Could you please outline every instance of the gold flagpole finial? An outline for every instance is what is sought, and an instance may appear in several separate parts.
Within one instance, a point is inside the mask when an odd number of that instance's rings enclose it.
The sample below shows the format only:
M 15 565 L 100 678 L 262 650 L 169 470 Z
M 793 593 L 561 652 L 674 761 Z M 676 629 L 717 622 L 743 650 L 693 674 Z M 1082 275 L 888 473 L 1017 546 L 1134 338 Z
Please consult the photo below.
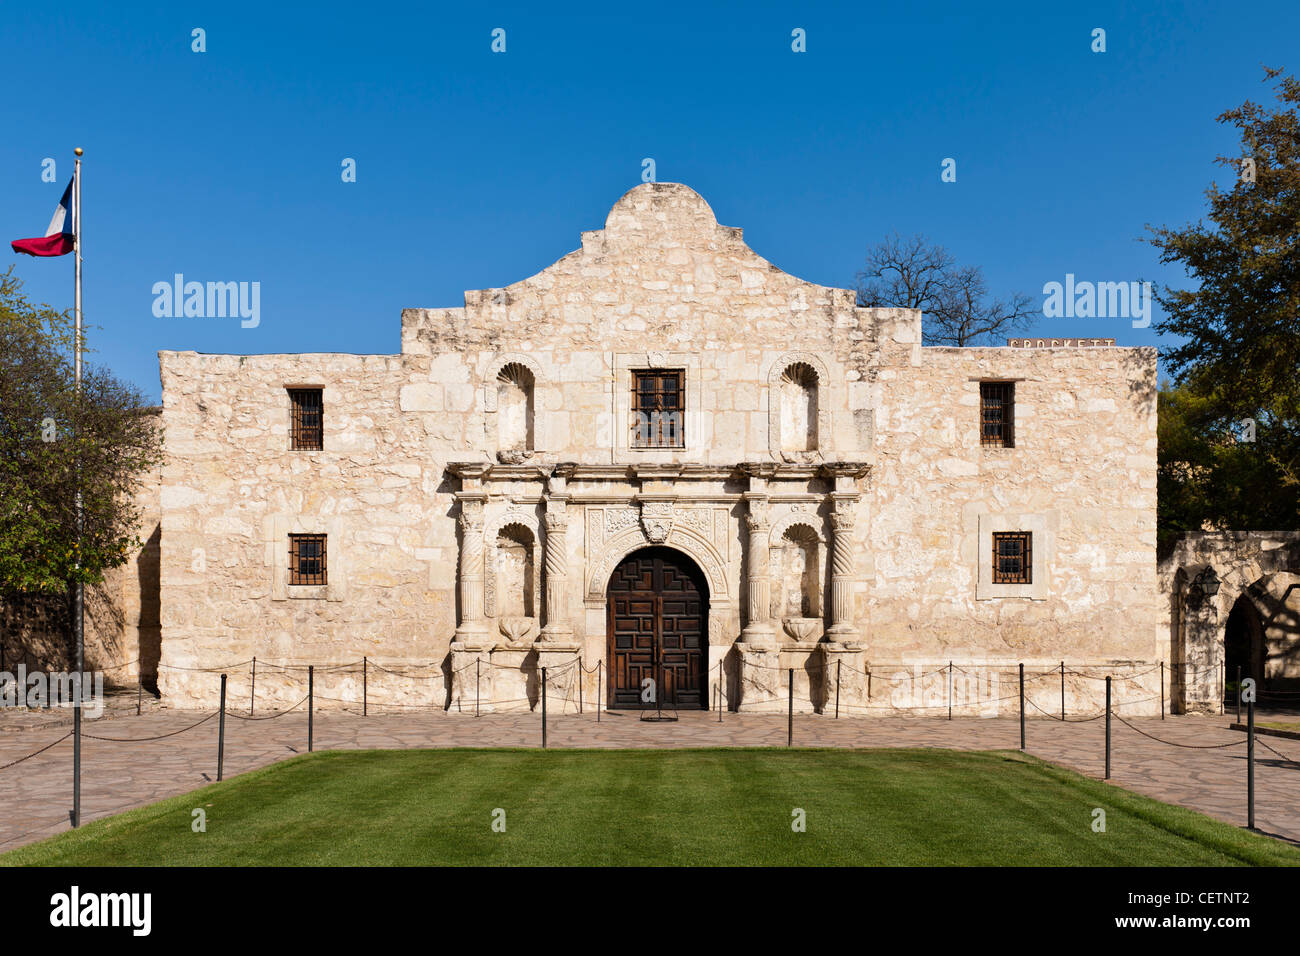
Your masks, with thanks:
M 77 146 L 74 150 L 74 154 L 79 157 L 83 154 L 83 149 Z

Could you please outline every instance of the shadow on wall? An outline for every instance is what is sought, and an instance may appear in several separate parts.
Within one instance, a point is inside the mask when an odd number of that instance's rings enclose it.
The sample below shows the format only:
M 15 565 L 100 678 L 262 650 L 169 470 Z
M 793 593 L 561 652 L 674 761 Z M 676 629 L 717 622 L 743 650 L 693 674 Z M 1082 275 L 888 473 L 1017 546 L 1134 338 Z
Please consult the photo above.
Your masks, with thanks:
M 136 678 L 135 661 L 139 660 L 141 678 L 146 688 L 156 694 L 161 645 L 160 612 L 160 528 L 156 524 L 137 558 L 135 567 L 111 570 L 102 583 L 85 589 L 85 669 L 104 671 L 105 684 L 110 687 L 134 686 Z M 57 672 L 73 670 L 75 653 L 72 636 L 72 596 L 60 595 L 22 595 L 6 598 L 0 605 L 0 670 L 14 671 L 20 663 L 29 671 Z
M 138 639 L 138 652 L 141 680 L 145 688 L 158 696 L 157 677 L 161 651 L 160 600 L 160 548 L 161 532 L 160 525 L 155 525 L 137 560 L 137 576 L 140 603 L 137 627 Z
M 21 665 L 29 671 L 66 671 L 70 662 L 71 611 L 66 595 L 23 595 L 7 597 L 0 607 L 0 670 L 13 672 Z

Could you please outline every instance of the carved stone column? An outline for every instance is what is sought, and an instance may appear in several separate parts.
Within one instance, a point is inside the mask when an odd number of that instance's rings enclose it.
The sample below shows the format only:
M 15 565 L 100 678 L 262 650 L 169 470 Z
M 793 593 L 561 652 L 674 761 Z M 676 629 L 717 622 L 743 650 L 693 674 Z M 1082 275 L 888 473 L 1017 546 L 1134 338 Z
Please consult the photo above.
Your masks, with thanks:
M 480 494 L 463 494 L 459 496 L 460 510 L 458 522 L 460 530 L 459 587 L 461 618 L 455 640 L 465 643 L 479 643 L 485 640 L 490 628 L 484 616 L 483 596 L 484 592 L 484 565 L 483 516 L 484 496 Z
M 861 498 L 857 480 L 869 473 L 870 465 L 854 462 L 836 462 L 825 465 L 822 473 L 833 479 L 835 489 L 830 493 L 832 541 L 830 545 L 831 582 L 830 605 L 832 625 L 827 632 L 827 641 L 839 643 L 854 642 L 858 635 L 853 618 L 853 588 L 856 576 L 853 533 L 856 522 L 856 514 Z
M 852 532 L 855 525 L 855 516 L 850 509 L 857 501 L 841 498 L 836 501 L 830 519 L 833 536 L 831 555 L 831 609 L 832 625 L 828 632 L 829 640 L 844 642 L 857 634 L 853 625 L 852 589 L 854 578 L 854 562 Z
M 771 589 L 769 563 L 769 535 L 771 526 L 769 514 L 769 500 L 766 494 L 749 492 L 744 496 L 748 506 L 746 517 L 747 538 L 746 543 L 747 566 L 746 581 L 747 617 L 741 639 L 747 643 L 767 644 L 775 641 L 775 631 L 771 616 Z
M 539 637 L 539 642 L 550 642 L 567 639 L 574 631 L 568 620 L 568 561 L 566 535 L 568 522 L 567 509 L 567 478 L 572 470 L 560 466 L 550 478 L 544 520 L 545 535 L 544 550 L 544 592 L 546 621 Z

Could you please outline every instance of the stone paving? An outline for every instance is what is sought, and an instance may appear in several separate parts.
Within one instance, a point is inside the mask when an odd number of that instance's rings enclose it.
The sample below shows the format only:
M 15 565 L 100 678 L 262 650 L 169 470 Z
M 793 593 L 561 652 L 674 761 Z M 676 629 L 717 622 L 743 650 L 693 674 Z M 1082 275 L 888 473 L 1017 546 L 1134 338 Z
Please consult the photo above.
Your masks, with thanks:
M 133 711 L 86 722 L 83 749 L 83 819 L 90 820 L 195 789 L 215 780 L 218 724 L 215 713 L 156 709 L 137 717 Z M 1227 730 L 1232 714 L 1210 717 L 1128 718 L 1135 730 L 1117 720 L 1113 724 L 1112 783 L 1158 799 L 1196 809 L 1235 825 L 1246 824 L 1246 756 L 1243 733 Z M 336 710 L 314 716 L 314 749 L 541 746 L 541 714 L 470 716 L 424 710 L 364 717 Z M 548 727 L 548 746 L 562 748 L 785 746 L 788 726 L 784 715 L 725 714 L 719 723 L 716 712 L 682 712 L 676 722 L 643 722 L 635 712 L 595 714 L 551 716 Z M 962 749 L 1015 749 L 1020 741 L 1017 718 L 868 717 L 795 716 L 794 745 L 854 748 L 931 747 Z M 42 754 L 0 771 L 0 851 L 67 830 L 71 796 L 72 740 L 65 739 Z M 1258 736 L 1256 759 L 1256 823 L 1262 832 L 1300 843 L 1300 765 L 1271 754 L 1260 741 L 1294 761 L 1300 760 L 1300 741 Z M 307 715 L 301 710 L 270 719 L 246 720 L 227 714 L 224 773 L 226 778 L 307 751 Z M 1027 721 L 1027 752 L 1099 779 L 1104 771 L 1104 720 L 1072 722 L 1038 719 Z M 44 719 L 0 717 L 0 768 L 68 733 L 66 714 L 46 711 Z M 1150 739 L 1137 730 L 1183 746 L 1177 747 Z M 93 738 L 134 738 L 136 743 Z M 137 740 L 172 733 L 162 740 Z

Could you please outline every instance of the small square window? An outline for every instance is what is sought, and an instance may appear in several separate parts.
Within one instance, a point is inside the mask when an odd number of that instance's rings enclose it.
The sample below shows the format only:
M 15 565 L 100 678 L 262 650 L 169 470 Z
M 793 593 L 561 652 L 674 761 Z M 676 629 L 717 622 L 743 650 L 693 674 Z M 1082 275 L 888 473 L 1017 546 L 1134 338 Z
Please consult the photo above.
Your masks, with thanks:
M 684 369 L 657 369 L 653 370 L 637 370 L 632 372 L 632 414 L 633 448 L 684 448 Z
M 1014 447 L 1014 432 L 1015 382 L 980 382 L 981 430 L 981 446 Z
M 327 581 L 327 563 L 326 534 L 290 534 L 289 539 L 289 585 L 325 585 Z
M 291 406 L 291 450 L 323 450 L 323 390 L 319 388 L 296 388 L 288 390 Z
M 1017 532 L 993 532 L 992 537 L 992 584 L 1032 584 L 1032 532 Z

